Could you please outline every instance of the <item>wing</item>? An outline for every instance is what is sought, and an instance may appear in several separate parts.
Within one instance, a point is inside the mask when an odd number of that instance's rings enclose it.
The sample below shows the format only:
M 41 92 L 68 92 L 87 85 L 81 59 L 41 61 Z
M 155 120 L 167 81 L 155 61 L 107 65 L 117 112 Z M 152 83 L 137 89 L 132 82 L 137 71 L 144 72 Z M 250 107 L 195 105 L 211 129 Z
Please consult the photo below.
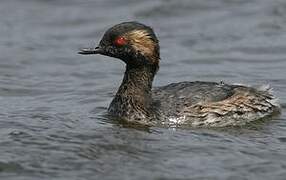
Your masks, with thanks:
M 203 82 L 183 82 L 181 83 L 176 83 L 154 89 L 153 94 L 155 106 L 168 117 L 176 117 L 176 122 L 192 124 L 194 126 L 220 126 L 244 124 L 244 123 L 259 119 L 272 114 L 278 110 L 279 106 L 276 101 L 276 99 L 269 91 L 255 88 L 237 85 L 228 85 L 223 83 Z
M 154 102 L 157 107 L 161 109 L 170 116 L 177 114 L 179 110 L 187 106 L 193 106 L 199 104 L 203 104 L 209 102 L 217 102 L 226 99 L 234 94 L 234 86 L 223 84 L 225 83 L 203 82 L 197 81 L 195 82 L 187 82 L 173 83 L 166 86 L 158 87 L 153 89 L 153 96 Z

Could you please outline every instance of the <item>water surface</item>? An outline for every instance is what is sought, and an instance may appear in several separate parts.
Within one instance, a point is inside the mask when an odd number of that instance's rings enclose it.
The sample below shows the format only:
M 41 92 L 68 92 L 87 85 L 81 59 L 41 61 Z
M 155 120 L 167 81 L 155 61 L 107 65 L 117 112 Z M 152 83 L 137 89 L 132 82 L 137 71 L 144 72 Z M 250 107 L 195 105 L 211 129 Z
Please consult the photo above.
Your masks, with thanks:
M 286 94 L 286 2 L 282 0 L 188 0 L 173 1 L 167 0 L 126 1 L 90 0 L 1 0 L 0 6 L 0 179 L 11 180 L 41 180 L 116 179 L 173 179 L 286 179 L 286 118 L 285 114 Z M 112 58 L 100 56 L 81 56 L 76 54 L 80 47 L 95 46 L 106 29 L 118 22 L 135 20 L 148 24 L 154 28 L 160 40 L 161 46 L 161 67 L 154 84 L 158 86 L 173 82 L 196 80 L 251 84 L 271 84 L 282 105 L 282 116 L 248 127 L 228 129 L 153 128 L 146 130 L 123 127 L 103 116 L 121 80 L 124 70 L 124 64 Z

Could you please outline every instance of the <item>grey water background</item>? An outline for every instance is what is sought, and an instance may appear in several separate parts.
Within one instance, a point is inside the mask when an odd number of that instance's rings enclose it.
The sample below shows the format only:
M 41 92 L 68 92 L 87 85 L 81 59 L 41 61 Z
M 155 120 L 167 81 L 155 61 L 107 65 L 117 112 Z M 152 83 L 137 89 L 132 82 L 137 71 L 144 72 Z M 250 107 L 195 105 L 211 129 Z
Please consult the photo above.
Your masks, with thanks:
M 121 1 L 95 0 L 0 0 L 0 180 L 47 180 L 140 179 L 220 179 L 286 179 L 286 118 L 285 114 L 286 92 L 286 1 L 282 0 L 149 0 L 143 1 L 127 0 Z M 100 56 L 81 56 L 76 53 L 80 47 L 95 46 L 106 29 L 118 22 L 135 20 L 148 24 L 154 28 L 160 40 L 161 46 L 161 67 L 153 85 L 158 86 L 173 82 L 202 80 L 207 81 L 223 81 L 227 83 L 239 83 L 256 85 L 263 84 L 271 84 L 282 105 L 282 116 L 246 127 L 218 129 L 168 128 L 153 127 L 148 131 L 124 127 L 108 119 L 103 115 L 121 81 L 125 64 L 112 58 Z

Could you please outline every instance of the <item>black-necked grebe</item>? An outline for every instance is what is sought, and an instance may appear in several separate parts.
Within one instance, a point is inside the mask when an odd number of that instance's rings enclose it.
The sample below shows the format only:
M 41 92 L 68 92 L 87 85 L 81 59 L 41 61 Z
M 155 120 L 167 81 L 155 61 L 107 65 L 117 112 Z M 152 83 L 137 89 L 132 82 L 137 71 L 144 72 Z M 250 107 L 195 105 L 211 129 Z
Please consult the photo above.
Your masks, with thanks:
M 97 48 L 82 49 L 79 54 L 100 54 L 120 59 L 126 63 L 126 71 L 122 83 L 117 92 L 108 109 L 109 114 L 113 116 L 129 122 L 147 125 L 154 125 L 158 124 L 177 125 L 187 124 L 193 126 L 217 127 L 243 125 L 249 122 L 273 115 L 280 109 L 275 97 L 271 94 L 268 88 L 255 88 L 239 85 L 230 85 L 222 83 L 208 82 L 187 82 L 173 83 L 165 86 L 152 89 L 152 85 L 153 79 L 159 67 L 160 54 L 159 53 L 159 43 L 152 28 L 137 22 L 124 22 L 110 28 L 104 35 Z

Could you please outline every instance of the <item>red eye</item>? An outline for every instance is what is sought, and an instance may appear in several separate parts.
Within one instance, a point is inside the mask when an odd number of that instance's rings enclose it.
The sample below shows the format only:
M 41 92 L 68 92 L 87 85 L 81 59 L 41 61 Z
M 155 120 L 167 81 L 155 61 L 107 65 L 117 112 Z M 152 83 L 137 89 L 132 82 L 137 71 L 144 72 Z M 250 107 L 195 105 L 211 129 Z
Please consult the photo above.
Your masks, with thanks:
M 115 39 L 114 44 L 117 46 L 122 46 L 127 44 L 127 42 L 125 38 L 123 37 L 119 37 Z

